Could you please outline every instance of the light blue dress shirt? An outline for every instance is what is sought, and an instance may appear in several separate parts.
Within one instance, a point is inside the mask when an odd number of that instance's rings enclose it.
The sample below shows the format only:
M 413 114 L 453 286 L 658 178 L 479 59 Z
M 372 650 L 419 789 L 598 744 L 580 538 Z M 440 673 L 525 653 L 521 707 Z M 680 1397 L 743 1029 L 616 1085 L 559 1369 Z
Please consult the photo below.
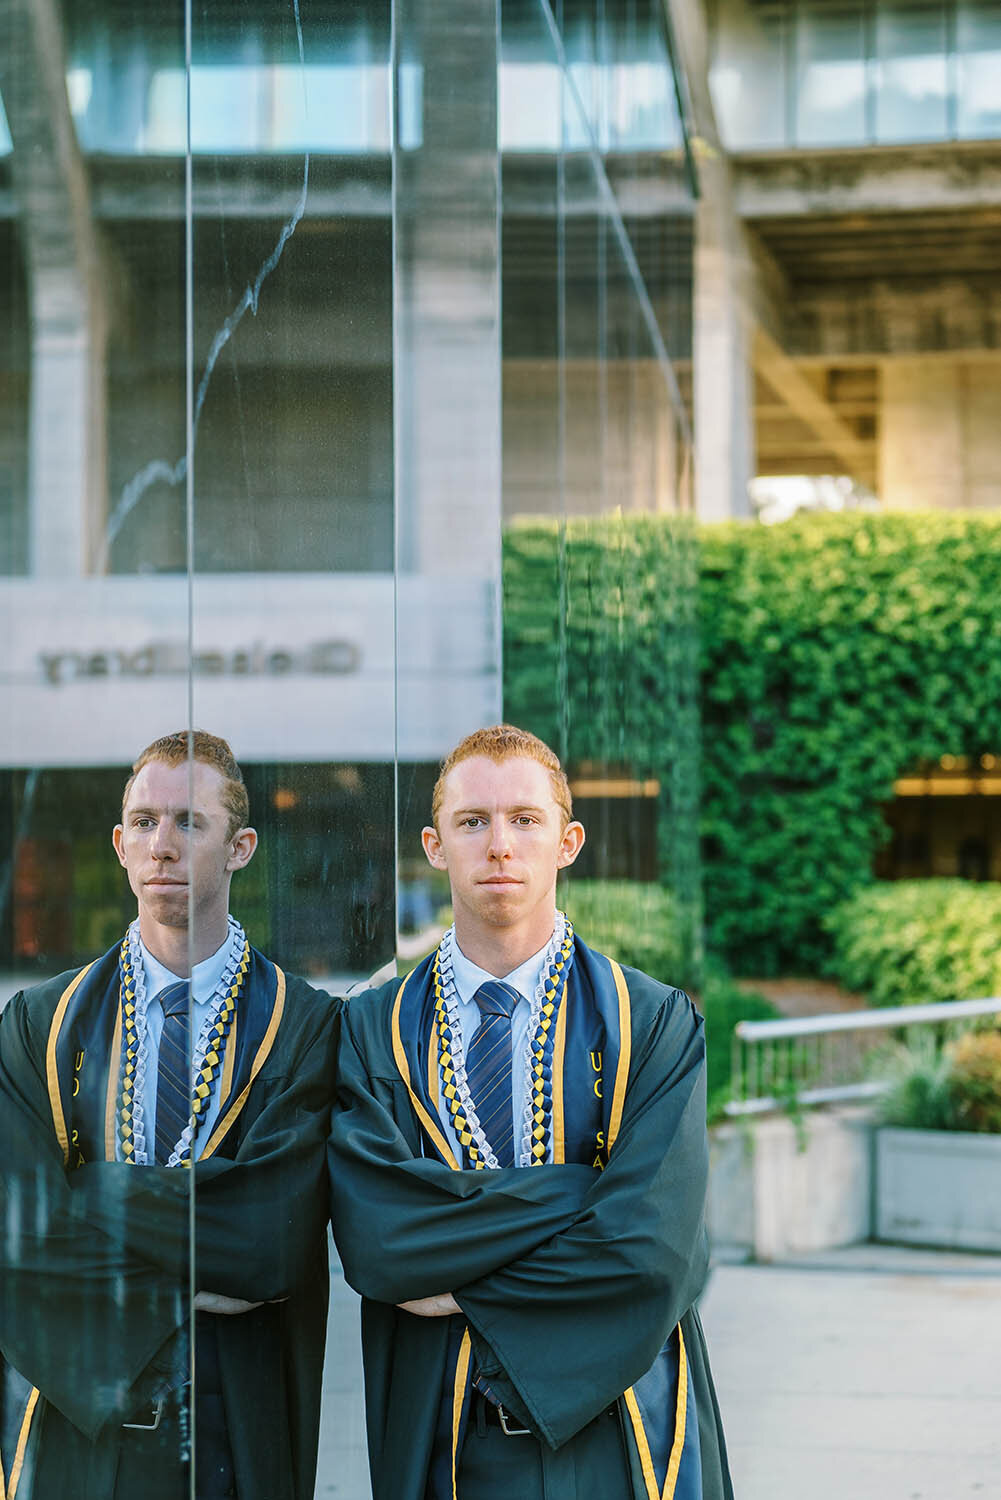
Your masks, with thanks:
M 500 977 L 520 993 L 512 1014 L 512 1100 L 514 1115 L 514 1141 L 516 1162 L 520 1155 L 523 1135 L 523 1116 L 528 1080 L 525 1055 L 531 1003 L 540 979 L 548 941 L 545 946 L 508 974 Z M 481 984 L 498 979 L 466 958 L 453 938 L 452 965 L 456 989 L 457 1007 L 465 1054 L 480 1023 L 481 1014 L 474 997 Z M 443 1098 L 439 1095 L 438 1114 L 450 1142 L 461 1163 L 461 1151 Z M 551 1160 L 551 1141 L 547 1149 L 547 1161 Z
M 185 977 L 171 972 L 151 954 L 140 940 L 140 950 L 145 972 L 147 1007 L 147 1063 L 142 1099 L 144 1110 L 144 1127 L 147 1161 L 152 1164 L 154 1153 L 158 1055 L 164 1020 L 163 1008 L 156 997 L 168 986 Z M 229 934 L 214 954 L 194 966 L 192 977 L 191 1032 L 192 1046 L 196 1043 L 209 1006 L 225 967 L 230 945 Z M 194 1154 L 197 1159 L 208 1140 L 220 1113 L 219 1090 L 215 1087 L 195 1144 Z M 116 1145 L 116 1158 L 121 1160 L 120 1143 Z

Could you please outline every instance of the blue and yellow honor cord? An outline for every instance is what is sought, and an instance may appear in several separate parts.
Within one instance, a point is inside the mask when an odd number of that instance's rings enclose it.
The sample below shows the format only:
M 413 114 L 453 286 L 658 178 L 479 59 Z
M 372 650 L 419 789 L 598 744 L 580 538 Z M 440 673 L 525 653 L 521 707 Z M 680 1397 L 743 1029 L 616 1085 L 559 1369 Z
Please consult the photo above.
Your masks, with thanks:
M 226 1047 L 236 1012 L 236 1004 L 250 966 L 250 944 L 244 939 L 242 953 L 233 978 L 222 998 L 219 1009 L 208 1035 L 203 1059 L 193 1083 L 191 1106 L 191 1128 L 177 1145 L 178 1165 L 191 1167 L 194 1144 L 224 1060 Z M 136 983 L 130 959 L 128 935 L 120 951 L 123 1045 L 119 1111 L 119 1138 L 123 1160 L 135 1163 L 134 1111 L 139 1045 L 136 1009 Z
M 531 1123 L 529 1165 L 545 1164 L 552 1125 L 552 1066 L 558 1011 L 564 994 L 574 938 L 572 924 L 566 919 L 562 944 L 542 982 L 542 1002 L 530 1052 Z M 432 974 L 435 1016 L 438 1039 L 438 1062 L 442 1091 L 454 1133 L 470 1166 L 477 1171 L 490 1165 L 470 1123 L 456 1074 L 455 1045 L 448 1017 L 439 950 L 435 954 Z

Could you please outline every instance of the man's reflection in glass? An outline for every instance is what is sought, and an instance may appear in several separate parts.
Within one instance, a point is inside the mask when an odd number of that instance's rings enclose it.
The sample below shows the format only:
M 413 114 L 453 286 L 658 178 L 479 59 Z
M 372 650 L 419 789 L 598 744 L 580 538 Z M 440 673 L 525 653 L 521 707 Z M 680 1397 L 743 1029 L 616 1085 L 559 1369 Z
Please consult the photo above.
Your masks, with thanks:
M 327 1292 L 325 1148 L 335 1041 L 337 1005 L 251 948 L 228 908 L 231 876 L 250 862 L 256 846 L 242 775 L 225 740 L 197 731 L 166 736 L 142 751 L 127 785 L 113 845 L 137 899 L 138 915 L 121 942 L 89 966 L 17 994 L 0 1016 L 0 1136 L 5 1164 L 0 1189 L 0 1449 L 6 1500 L 176 1500 L 194 1489 L 200 1500 L 312 1500 Z

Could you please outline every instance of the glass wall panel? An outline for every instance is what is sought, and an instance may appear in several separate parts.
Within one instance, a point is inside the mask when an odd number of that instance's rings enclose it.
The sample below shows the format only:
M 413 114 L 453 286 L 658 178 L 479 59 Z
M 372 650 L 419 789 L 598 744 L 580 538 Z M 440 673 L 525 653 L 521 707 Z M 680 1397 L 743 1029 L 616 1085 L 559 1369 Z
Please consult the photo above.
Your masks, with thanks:
M 5 1482 L 65 1491 L 92 1452 L 58 1413 L 109 1424 L 108 1476 L 120 1458 L 172 1495 L 198 1493 L 209 1461 L 242 1493 L 241 1464 L 281 1494 L 289 1439 L 319 1372 L 328 1266 L 321 1197 L 268 1131 L 323 1104 L 332 1074 L 323 995 L 414 960 L 441 932 L 449 893 L 418 847 L 440 758 L 466 732 L 510 713 L 548 738 L 567 761 L 590 837 L 575 889 L 593 913 L 663 887 L 688 928 L 671 979 L 693 964 L 696 914 L 693 560 L 688 508 L 692 188 L 661 6 L 519 0 L 483 10 L 455 0 L 142 8 L 117 0 L 16 0 L 0 37 L 0 306 L 9 335 L 0 358 L 0 593 L 5 667 L 0 708 L 0 954 L 5 996 L 105 955 L 70 995 L 65 977 L 27 1002 L 57 1021 L 50 1058 L 33 1057 L 35 1082 L 56 1070 L 35 1111 L 54 1131 L 33 1137 L 0 1073 L 3 1130 L 0 1440 Z M 333 1267 L 317 1495 L 367 1492 L 356 1303 Z M 279 1416 L 235 1444 L 219 1413 L 241 1381 L 278 1396 Z M 113 848 L 127 768 L 145 744 L 173 732 L 181 749 L 138 774 Z M 218 763 L 192 729 L 225 737 L 242 767 L 250 812 Z M 25 1000 L 2 1006 L 2 1069 L 21 1045 Z M 59 1233 L 71 1171 L 75 1239 Z M 80 1249 L 101 1269 L 81 1297 Z M 59 1324 L 18 1314 L 55 1302 Z
M 834 6 L 805 2 L 799 10 L 796 36 L 795 95 L 795 144 L 801 146 L 829 146 L 863 144 L 866 138 L 866 78 L 864 12 L 861 4 Z
M 996 138 L 1001 136 L 1001 97 L 997 82 L 1001 74 L 1001 9 L 991 0 L 958 0 L 956 22 L 957 80 L 957 132 L 961 138 Z
M 9 1494 L 72 1493 L 85 1472 L 112 1494 L 116 1464 L 137 1475 L 155 1468 L 166 1496 L 189 1494 L 190 1174 L 153 1172 L 179 1144 L 191 1094 L 187 984 L 170 1025 L 160 996 L 171 975 L 188 974 L 192 880 L 188 878 L 188 535 L 183 483 L 158 489 L 134 479 L 154 461 L 171 470 L 185 461 L 185 263 L 180 160 L 117 181 L 105 196 L 75 128 L 74 45 L 97 17 L 96 9 L 36 0 L 5 6 L 0 34 L 0 78 L 9 148 L 4 158 L 0 277 L 5 337 L 0 366 L 0 633 L 4 661 L 0 705 L 0 1131 L 5 1157 L 0 1199 L 0 1454 Z M 183 12 L 132 11 L 129 32 L 135 48 L 162 46 L 183 60 Z M 141 770 L 122 805 L 128 770 L 144 745 L 171 731 L 182 731 L 177 761 Z M 171 1035 L 181 1123 L 173 1134 L 158 1064 Z M 186 100 L 182 86 L 172 116 L 183 146 Z
M 229 141 L 193 156 L 194 566 L 194 716 L 240 746 L 261 841 L 241 894 L 256 914 L 252 940 L 294 972 L 337 982 L 365 976 L 392 954 L 394 697 L 393 566 L 392 241 L 389 158 L 328 149 L 329 94 L 312 91 L 326 58 L 342 58 L 344 69 L 365 66 L 372 110 L 388 129 L 391 105 L 389 6 L 313 7 L 305 23 L 291 3 L 250 16 L 231 7 L 209 7 L 194 18 L 191 61 L 195 80 L 224 60 L 233 97 L 253 94 L 260 78 L 280 79 L 286 115 L 299 121 L 278 147 L 258 127 L 268 111 L 228 114 Z
M 258 843 L 251 862 L 233 878 L 232 909 L 253 948 L 286 977 L 285 1010 L 262 1068 L 285 1073 L 278 1129 L 309 1135 L 312 1110 L 331 1098 L 332 1066 L 323 1001 L 302 986 L 338 994 L 393 962 L 395 922 L 396 697 L 392 158 L 390 132 L 396 99 L 410 134 L 420 135 L 420 78 L 408 59 L 393 74 L 389 3 L 297 5 L 268 7 L 208 6 L 194 9 L 192 30 L 193 468 L 193 719 L 231 742 L 243 766 Z M 344 1284 L 323 1228 L 325 1192 L 301 1146 L 276 1182 L 236 1210 L 266 1216 L 257 1284 L 240 1289 L 241 1298 L 271 1304 L 201 1324 L 203 1409 L 213 1389 L 212 1349 L 224 1360 L 252 1345 L 261 1388 L 283 1388 L 270 1424 L 286 1431 L 298 1467 L 297 1424 L 306 1422 L 324 1350 L 324 1305 L 332 1270 L 318 1494 L 367 1492 L 356 1299 Z M 259 1148 L 260 1123 L 240 1120 L 220 1150 L 239 1159 Z M 211 1183 L 199 1190 L 197 1258 L 213 1254 Z M 249 1015 L 271 1016 L 272 990 L 247 978 Z M 261 1461 L 277 1463 L 272 1490 L 284 1487 L 273 1430 Z
M 523 4 L 505 7 L 503 51 L 499 73 L 500 143 L 503 151 L 555 151 L 561 148 L 579 150 L 594 144 L 602 151 L 612 153 L 659 149 L 667 139 L 674 146 L 681 144 L 674 98 L 674 83 L 663 24 L 657 8 L 646 3 L 595 7 L 587 0 L 571 0 L 558 9 L 566 61 L 565 79 L 571 80 L 579 102 L 579 121 L 560 120 L 561 68 L 553 58 L 540 49 L 535 6 L 527 0 Z M 560 130 L 578 132 L 565 138 Z
M 912 142 L 944 139 L 948 133 L 947 94 L 946 19 L 944 5 L 938 0 L 931 4 L 886 5 L 878 7 L 875 18 L 875 107 L 876 139 L 887 142 Z

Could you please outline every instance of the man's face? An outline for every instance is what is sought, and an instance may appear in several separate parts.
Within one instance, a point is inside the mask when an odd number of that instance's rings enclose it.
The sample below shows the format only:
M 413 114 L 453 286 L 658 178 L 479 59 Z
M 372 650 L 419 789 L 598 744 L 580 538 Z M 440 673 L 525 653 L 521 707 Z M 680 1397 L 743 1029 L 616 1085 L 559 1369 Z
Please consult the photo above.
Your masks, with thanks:
M 437 830 L 425 827 L 422 837 L 427 858 L 434 867 L 448 872 L 457 924 L 473 922 L 489 928 L 512 926 L 548 914 L 554 906 L 557 871 L 573 863 L 584 841 L 584 830 L 576 821 L 562 827 L 562 813 L 554 797 L 550 775 L 544 766 L 527 756 L 514 756 L 499 762 L 477 755 L 457 764 L 446 777 Z
M 228 837 L 229 816 L 221 799 L 225 780 L 215 767 L 195 760 L 189 785 L 189 765 L 150 761 L 137 773 L 128 795 L 122 821 L 113 832 L 114 847 L 138 902 L 140 915 L 164 927 L 187 928 L 189 921 L 189 888 L 193 893 L 194 922 L 217 922 L 226 913 L 232 872 L 248 863 L 257 839 L 252 830 L 240 830 Z

